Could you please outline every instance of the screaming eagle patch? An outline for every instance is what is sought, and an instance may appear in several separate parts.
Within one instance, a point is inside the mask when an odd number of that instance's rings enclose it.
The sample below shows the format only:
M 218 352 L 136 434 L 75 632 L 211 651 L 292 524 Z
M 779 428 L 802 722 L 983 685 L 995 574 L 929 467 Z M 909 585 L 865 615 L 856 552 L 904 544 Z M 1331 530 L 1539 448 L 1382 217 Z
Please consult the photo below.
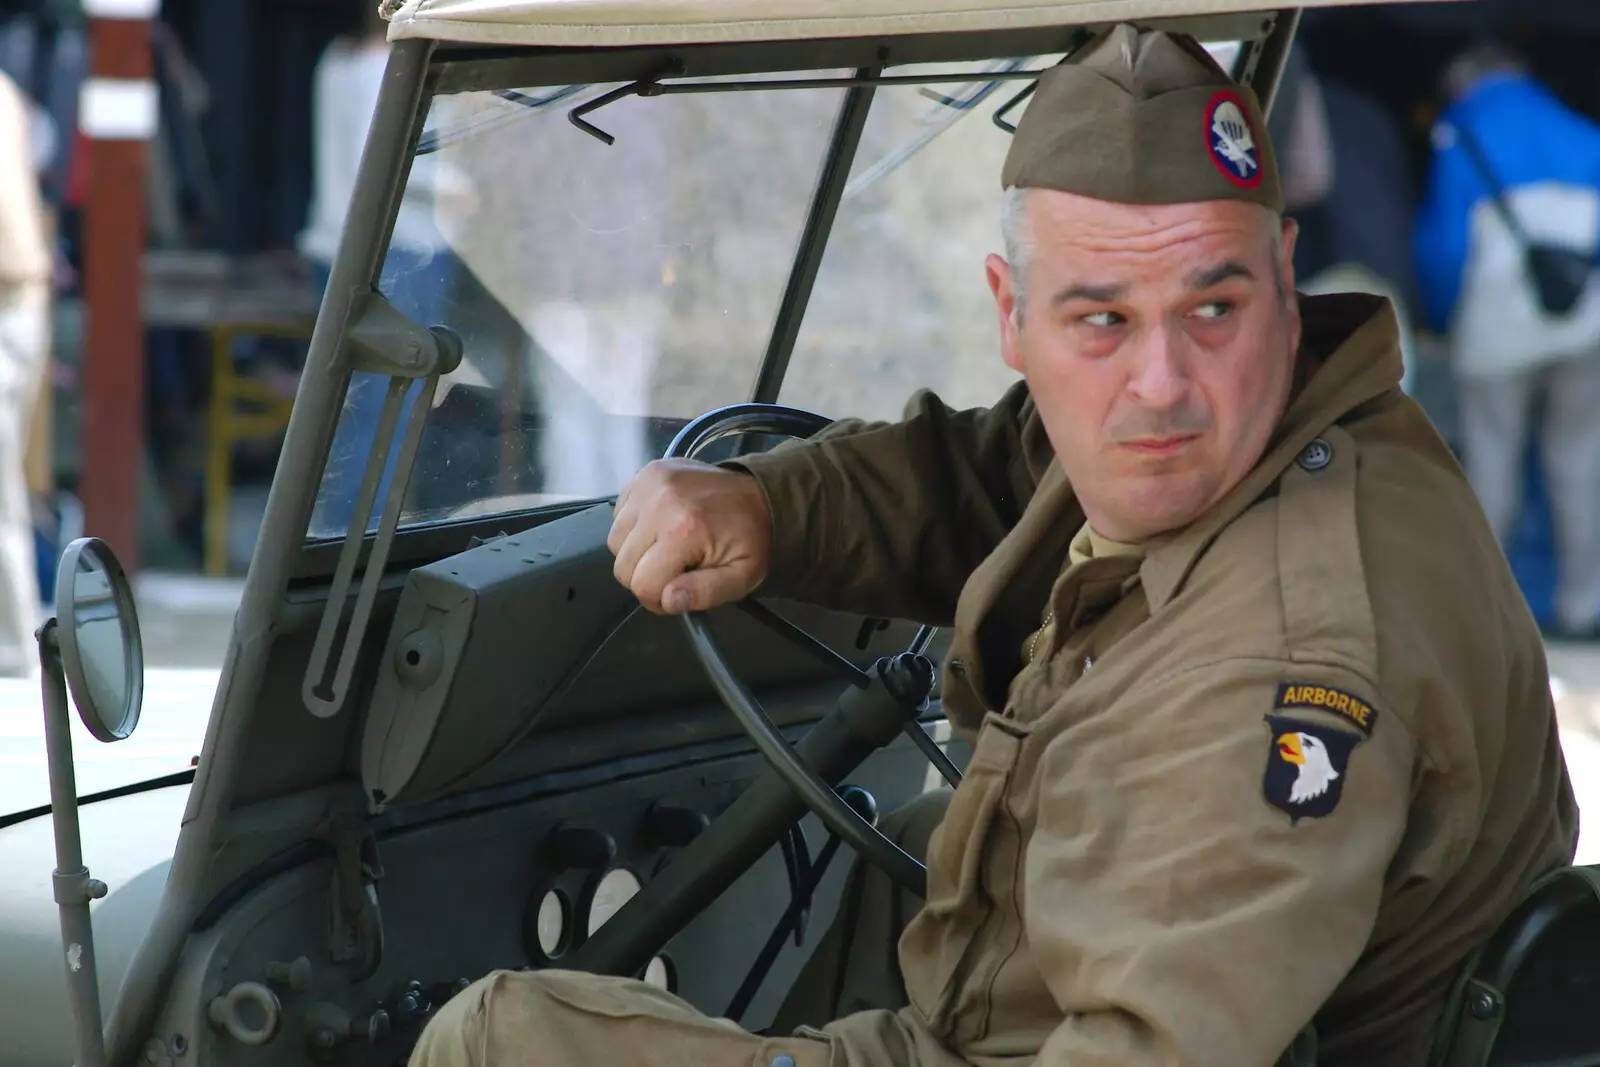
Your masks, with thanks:
M 1269 714 L 1266 718 L 1270 734 L 1269 749 L 1263 783 L 1264 794 L 1269 803 L 1290 815 L 1293 823 L 1305 818 L 1320 818 L 1332 813 L 1338 805 L 1347 776 L 1351 752 L 1363 738 L 1346 730 L 1280 714 Z

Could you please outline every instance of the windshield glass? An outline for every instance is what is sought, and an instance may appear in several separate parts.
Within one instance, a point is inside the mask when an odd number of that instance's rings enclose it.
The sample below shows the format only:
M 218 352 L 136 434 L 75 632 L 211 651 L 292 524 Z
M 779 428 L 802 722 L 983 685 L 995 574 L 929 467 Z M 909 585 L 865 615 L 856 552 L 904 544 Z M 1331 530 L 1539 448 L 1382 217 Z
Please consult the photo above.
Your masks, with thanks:
M 407 493 L 401 522 L 411 524 L 614 494 L 694 414 L 749 398 L 842 97 L 840 88 L 623 98 L 589 117 L 616 140 L 610 146 L 567 121 L 570 108 L 615 88 L 607 86 L 475 93 L 436 98 L 399 214 L 380 286 L 392 303 L 420 323 L 448 325 L 464 339 L 465 360 L 439 387 Z M 313 538 L 341 535 L 347 527 L 382 403 L 385 380 L 359 373 L 352 382 L 309 532 Z
M 919 388 L 932 388 L 946 404 L 959 408 L 991 404 L 1017 377 L 999 359 L 994 304 L 984 277 L 985 255 L 1001 251 L 999 174 L 1011 135 L 992 120 L 995 113 L 1026 90 L 1028 83 L 981 79 L 967 84 L 889 85 L 877 91 L 779 400 L 832 417 L 897 419 L 909 396 Z M 1060 59 L 1057 55 L 991 63 L 984 70 L 1043 69 Z M 1026 104 L 1019 104 L 1002 117 L 1014 123 Z M 953 68 L 915 67 L 903 73 L 931 73 Z
M 400 209 L 380 286 L 392 303 L 419 323 L 448 325 L 464 339 L 466 358 L 440 385 L 406 494 L 402 526 L 612 495 L 693 416 L 750 397 L 845 89 L 840 87 L 626 96 L 587 116 L 615 139 L 611 145 L 568 122 L 569 111 L 618 87 L 598 85 L 468 93 L 435 99 Z M 1001 248 L 999 171 L 1011 137 L 995 118 L 1019 119 L 1030 82 L 997 79 L 996 74 L 1047 68 L 1062 57 L 1048 54 L 945 67 L 894 68 L 893 75 L 970 75 L 970 80 L 879 87 L 778 399 L 832 417 L 895 418 L 912 392 L 927 386 L 956 408 L 992 403 L 1016 378 L 999 360 L 993 304 L 984 278 L 984 256 Z M 344 534 L 373 439 L 387 381 L 357 373 L 330 454 L 308 535 L 322 539 Z M 1236 45 L 1213 46 L 1225 63 Z

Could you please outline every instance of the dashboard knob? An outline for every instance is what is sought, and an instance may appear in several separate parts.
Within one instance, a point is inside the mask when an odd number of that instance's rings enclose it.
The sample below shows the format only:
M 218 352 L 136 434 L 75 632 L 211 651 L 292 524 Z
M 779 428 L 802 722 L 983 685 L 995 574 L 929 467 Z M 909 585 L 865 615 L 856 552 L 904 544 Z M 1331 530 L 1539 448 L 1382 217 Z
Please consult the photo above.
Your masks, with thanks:
M 304 955 L 290 962 L 274 961 L 267 964 L 265 970 L 265 977 L 268 983 L 295 993 L 303 993 L 310 989 L 313 975 L 311 961 Z
M 401 1025 L 408 1025 L 424 1019 L 431 1010 L 432 1005 L 423 983 L 413 979 L 401 990 L 394 1000 L 395 1009 L 393 1013 L 394 1021 Z
M 261 1046 L 270 1042 L 277 1034 L 281 1016 L 281 1010 L 277 996 L 267 987 L 257 982 L 240 982 L 225 994 L 215 997 L 208 1006 L 207 1016 L 214 1026 L 227 1032 L 235 1041 L 248 1046 Z
M 869 791 L 859 786 L 851 784 L 839 789 L 839 797 L 869 824 L 876 826 L 879 815 L 879 807 L 875 798 Z
M 366 1019 L 365 1035 L 367 1041 L 371 1044 L 377 1044 L 387 1039 L 392 1031 L 392 1022 L 389 1014 L 382 1009 L 377 1009 Z
M 364 1017 L 352 1017 L 349 1012 L 335 1004 L 320 1002 L 311 1005 L 306 1014 L 307 1039 L 317 1048 L 330 1049 L 349 1041 L 364 1041 L 369 1044 L 379 1044 L 392 1033 L 392 1023 L 388 1011 L 379 1009 Z

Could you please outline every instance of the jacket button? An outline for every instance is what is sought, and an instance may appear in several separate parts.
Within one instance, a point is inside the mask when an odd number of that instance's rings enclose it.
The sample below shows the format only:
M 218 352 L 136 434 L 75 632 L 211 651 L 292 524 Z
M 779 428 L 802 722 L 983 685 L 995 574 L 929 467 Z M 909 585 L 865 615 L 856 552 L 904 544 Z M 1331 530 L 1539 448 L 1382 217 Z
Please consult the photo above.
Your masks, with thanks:
M 1312 440 L 1301 452 L 1297 460 L 1298 464 L 1305 470 L 1309 472 L 1319 471 L 1327 467 L 1332 461 L 1333 453 L 1331 446 L 1325 439 L 1319 437 Z
M 957 659 L 949 661 L 948 669 L 952 676 L 958 679 L 965 680 L 967 673 L 967 669 L 965 663 L 961 660 Z

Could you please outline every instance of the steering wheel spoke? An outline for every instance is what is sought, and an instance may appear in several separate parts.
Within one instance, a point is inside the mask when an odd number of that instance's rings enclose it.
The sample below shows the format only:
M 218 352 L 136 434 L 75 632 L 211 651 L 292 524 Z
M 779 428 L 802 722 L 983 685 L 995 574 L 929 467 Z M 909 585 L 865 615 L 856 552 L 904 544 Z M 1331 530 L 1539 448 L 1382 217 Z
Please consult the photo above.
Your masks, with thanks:
M 962 780 L 962 773 L 939 745 L 937 741 L 926 732 L 918 722 L 912 721 L 905 725 L 904 732 L 937 770 L 950 786 L 955 787 L 959 786 Z
M 867 688 L 871 683 L 871 677 L 849 660 L 836 652 L 826 644 L 756 600 L 744 600 L 736 606 L 759 622 L 839 673 L 842 679 L 859 688 Z
M 888 874 L 896 883 L 922 896 L 926 891 L 926 870 L 922 863 L 905 852 L 845 802 L 813 769 L 803 762 L 740 679 L 736 677 L 728 667 L 702 614 L 692 613 L 683 617 L 695 650 L 718 693 L 757 748 L 782 778 L 796 791 L 827 828 Z
M 926 868 L 851 806 L 797 754 L 740 679 L 731 671 L 704 615 L 690 612 L 682 617 L 691 646 L 724 703 L 779 778 L 792 788 L 831 832 L 902 887 L 921 896 L 926 894 Z M 873 671 L 865 671 L 821 641 L 753 599 L 739 604 L 742 610 L 851 682 L 841 699 L 841 711 L 850 711 L 851 728 L 881 747 L 904 731 L 952 785 L 960 782 L 960 772 L 916 721 L 934 685 L 933 667 L 922 655 L 934 635 L 933 627 L 923 626 L 908 653 L 879 661 Z M 773 404 L 747 403 L 712 411 L 686 424 L 665 452 L 666 458 L 696 458 L 710 446 L 729 437 L 757 434 L 806 438 L 830 425 L 830 420 L 810 412 Z

